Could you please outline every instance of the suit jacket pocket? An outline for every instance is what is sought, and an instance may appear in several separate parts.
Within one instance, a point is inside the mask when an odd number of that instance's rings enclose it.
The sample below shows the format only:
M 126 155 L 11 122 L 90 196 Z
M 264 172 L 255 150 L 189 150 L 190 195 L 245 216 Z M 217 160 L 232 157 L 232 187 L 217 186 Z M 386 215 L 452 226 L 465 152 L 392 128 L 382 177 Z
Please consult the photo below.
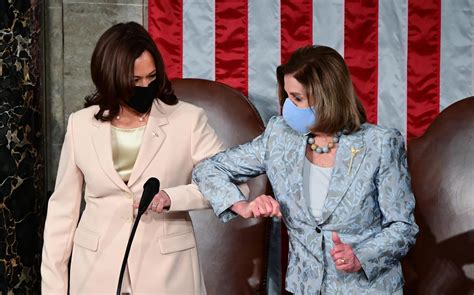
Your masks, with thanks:
M 159 239 L 160 250 L 161 254 L 167 254 L 175 252 L 187 250 L 196 247 L 196 244 L 193 232 L 189 232 L 187 233 L 170 236 L 166 236 Z
M 98 248 L 99 240 L 99 235 L 96 233 L 92 231 L 82 228 L 77 228 L 75 233 L 74 240 L 74 244 L 90 250 L 95 252 Z

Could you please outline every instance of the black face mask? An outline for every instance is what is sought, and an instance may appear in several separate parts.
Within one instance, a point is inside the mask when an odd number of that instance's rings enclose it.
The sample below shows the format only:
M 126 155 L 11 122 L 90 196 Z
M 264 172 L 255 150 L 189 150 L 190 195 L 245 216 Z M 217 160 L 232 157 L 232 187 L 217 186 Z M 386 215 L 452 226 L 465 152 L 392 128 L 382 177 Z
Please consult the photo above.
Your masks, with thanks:
M 143 114 L 148 112 L 150 110 L 154 100 L 156 98 L 158 87 L 158 83 L 156 79 L 149 83 L 148 87 L 143 87 L 137 86 L 133 87 L 132 94 L 131 98 L 125 102 L 127 105 L 139 113 Z

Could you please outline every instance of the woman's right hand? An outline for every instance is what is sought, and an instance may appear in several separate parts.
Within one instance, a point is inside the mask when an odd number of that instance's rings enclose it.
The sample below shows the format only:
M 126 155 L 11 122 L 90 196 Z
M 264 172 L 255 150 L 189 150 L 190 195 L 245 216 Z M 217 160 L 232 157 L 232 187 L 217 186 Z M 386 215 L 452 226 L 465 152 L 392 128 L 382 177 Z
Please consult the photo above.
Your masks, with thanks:
M 246 201 L 241 201 L 234 203 L 230 209 L 237 214 L 246 219 L 250 218 L 269 217 L 280 217 L 282 216 L 279 203 L 275 199 L 270 196 L 266 195 L 260 195 L 250 202 Z

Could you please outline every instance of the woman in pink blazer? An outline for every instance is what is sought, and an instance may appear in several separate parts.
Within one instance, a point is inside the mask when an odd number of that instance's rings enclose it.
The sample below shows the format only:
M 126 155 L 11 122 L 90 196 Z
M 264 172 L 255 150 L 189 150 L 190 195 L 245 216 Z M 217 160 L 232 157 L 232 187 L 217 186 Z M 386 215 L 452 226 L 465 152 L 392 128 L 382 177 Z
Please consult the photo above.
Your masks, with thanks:
M 45 228 L 41 271 L 43 294 L 78 294 L 115 294 L 122 260 L 134 218 L 134 209 L 143 191 L 143 184 L 151 177 L 158 177 L 163 189 L 154 198 L 149 212 L 141 218 L 129 256 L 122 291 L 132 294 L 206 294 L 198 257 L 194 233 L 188 210 L 208 208 L 208 204 L 194 184 L 190 184 L 191 172 L 196 163 L 218 152 L 222 147 L 202 109 L 177 100 L 165 73 L 162 57 L 146 30 L 137 23 L 121 23 L 113 26 L 100 37 L 93 54 L 91 64 L 92 79 L 96 87 L 96 93 L 86 99 L 86 108 L 70 115 L 61 155 L 54 192 L 49 201 Z M 83 195 L 86 206 L 80 218 L 80 206 Z

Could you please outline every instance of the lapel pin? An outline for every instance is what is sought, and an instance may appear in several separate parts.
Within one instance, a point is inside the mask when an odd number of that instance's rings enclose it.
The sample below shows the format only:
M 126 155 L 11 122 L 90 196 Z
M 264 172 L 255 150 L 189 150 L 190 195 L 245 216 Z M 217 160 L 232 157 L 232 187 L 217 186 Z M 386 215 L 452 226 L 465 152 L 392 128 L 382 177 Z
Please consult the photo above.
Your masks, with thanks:
M 152 133 L 152 135 L 155 137 L 159 137 L 158 132 L 157 134 L 154 130 Z
M 354 158 L 355 158 L 356 154 L 360 152 L 360 149 L 357 149 L 353 147 L 351 147 L 351 157 L 348 170 L 348 175 L 352 174 L 351 173 L 352 166 Z

